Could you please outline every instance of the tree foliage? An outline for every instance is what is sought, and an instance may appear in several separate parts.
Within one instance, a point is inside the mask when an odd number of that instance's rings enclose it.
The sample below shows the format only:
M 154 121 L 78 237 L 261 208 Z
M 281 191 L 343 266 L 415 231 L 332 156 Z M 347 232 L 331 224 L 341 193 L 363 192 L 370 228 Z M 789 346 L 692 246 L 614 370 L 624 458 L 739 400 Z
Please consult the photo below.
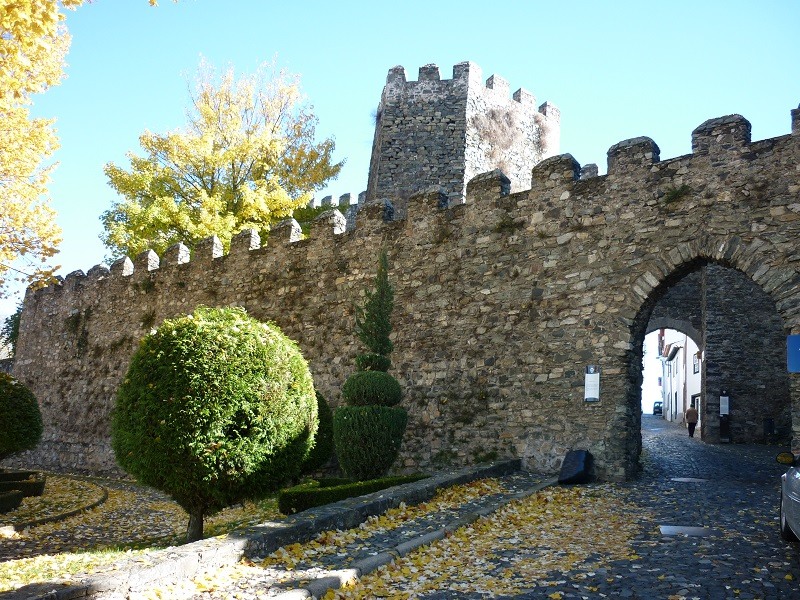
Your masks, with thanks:
M 393 350 L 393 344 L 389 337 L 391 332 L 391 315 L 394 304 L 394 290 L 388 280 L 388 259 L 387 254 L 384 249 L 379 256 L 378 268 L 373 289 L 367 290 L 364 306 L 356 308 L 356 332 L 358 337 L 371 353 L 386 356 Z
M 325 398 L 318 391 L 316 394 L 317 401 L 318 423 L 318 427 L 314 442 L 314 446 L 304 464 L 302 469 L 303 473 L 311 473 L 320 469 L 326 465 L 330 460 L 334 452 L 333 437 L 333 414 Z
M 383 477 L 389 470 L 397 459 L 408 420 L 408 415 L 405 409 L 395 406 L 368 405 L 366 406 L 341 406 L 334 413 L 334 441 L 341 468 L 348 476 L 360 481 L 364 481 Z
M 20 302 L 17 307 L 16 311 L 12 314 L 5 318 L 2 327 L 0 327 L 0 344 L 5 344 L 10 347 L 12 356 L 16 353 L 16 345 L 19 333 L 20 320 L 23 307 L 23 304 Z
M 402 396 L 402 389 L 398 381 L 386 372 L 391 364 L 388 355 L 393 349 L 391 334 L 391 315 L 394 304 L 394 291 L 388 279 L 388 254 L 384 249 L 379 256 L 377 272 L 373 288 L 367 290 L 364 306 L 356 308 L 356 334 L 370 352 L 356 358 L 357 371 L 348 377 L 342 388 L 342 395 L 347 405 L 337 408 L 334 414 L 334 443 L 341 468 L 350 477 L 360 480 L 372 479 L 384 475 L 397 458 L 407 422 L 407 411 L 397 406 Z
M 7 0 L 0 3 L 0 298 L 13 280 L 35 285 L 49 281 L 57 267 L 49 263 L 58 250 L 62 235 L 47 195 L 47 187 L 54 164 L 45 164 L 58 147 L 52 119 L 31 118 L 29 108 L 34 94 L 41 93 L 60 82 L 70 41 L 64 22 L 63 9 L 75 9 L 83 4 L 84 0 Z M 156 0 L 149 0 L 150 5 L 156 5 Z
M 243 309 L 199 307 L 192 315 L 165 321 L 155 332 L 144 339 L 133 358 L 127 374 L 119 390 L 112 420 L 112 444 L 118 464 L 141 482 L 166 492 L 190 514 L 187 541 L 201 539 L 204 517 L 243 499 L 262 497 L 299 473 L 311 449 L 318 425 L 317 402 L 309 369 L 297 346 L 274 325 L 261 323 L 247 316 Z
M 13 279 L 33 283 L 49 279 L 55 269 L 47 263 L 56 254 L 61 232 L 55 221 L 55 214 L 46 195 L 52 165 L 43 164 L 58 147 L 52 120 L 31 118 L 29 108 L 34 94 L 43 92 L 60 81 L 63 75 L 64 60 L 70 41 L 64 23 L 63 8 L 73 9 L 82 4 L 84 0 L 16 0 L 4 3 L 0 12 L 0 293 Z
M 271 224 L 292 214 L 293 209 L 308 204 L 313 192 L 338 175 L 343 163 L 332 163 L 333 139 L 315 142 L 316 117 L 302 101 L 297 78 L 264 64 L 253 76 L 236 79 L 231 68 L 220 76 L 206 64 L 202 64 L 192 92 L 187 125 L 182 129 L 163 134 L 144 132 L 138 140 L 145 156 L 128 153 L 130 167 L 126 169 L 109 162 L 104 169 L 110 184 L 123 197 L 101 216 L 105 231 L 100 237 L 114 256 L 134 256 L 147 249 L 161 253 L 172 244 L 182 242 L 191 247 L 202 238 L 216 234 L 226 247 L 233 235 L 246 228 L 253 228 L 266 235 Z

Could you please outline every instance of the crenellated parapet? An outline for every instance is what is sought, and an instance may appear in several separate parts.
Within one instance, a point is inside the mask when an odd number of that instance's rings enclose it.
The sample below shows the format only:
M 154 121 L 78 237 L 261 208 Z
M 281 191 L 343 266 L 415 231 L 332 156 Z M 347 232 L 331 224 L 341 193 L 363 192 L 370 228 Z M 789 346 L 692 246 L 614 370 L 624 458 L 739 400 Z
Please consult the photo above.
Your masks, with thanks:
M 729 115 L 722 117 L 707 120 L 692 132 L 692 152 L 696 154 L 721 154 L 731 152 L 739 152 L 751 143 L 751 123 L 740 115 Z
M 307 261 L 314 252 L 314 244 L 349 244 L 353 236 L 375 235 L 380 238 L 387 234 L 381 228 L 409 220 L 428 220 L 441 211 L 464 203 L 470 222 L 489 231 L 496 226 L 488 212 L 489 198 L 499 198 L 513 194 L 528 196 L 515 218 L 524 218 L 523 211 L 532 208 L 537 210 L 572 202 L 586 190 L 591 190 L 591 198 L 601 202 L 616 193 L 618 179 L 627 179 L 646 189 L 656 200 L 692 180 L 703 181 L 702 185 L 713 187 L 714 182 L 707 169 L 706 157 L 729 155 L 732 162 L 745 153 L 751 160 L 758 160 L 761 153 L 768 157 L 777 143 L 799 144 L 800 133 L 793 130 L 793 135 L 752 143 L 750 137 L 750 123 L 738 114 L 705 121 L 692 132 L 693 154 L 661 161 L 659 146 L 649 136 L 622 140 L 608 149 L 607 175 L 599 176 L 596 164 L 581 165 L 571 154 L 561 154 L 544 159 L 531 169 L 531 186 L 526 190 L 513 192 L 511 179 L 500 168 L 476 175 L 467 183 L 464 198 L 454 203 L 446 188 L 434 185 L 412 194 L 414 211 L 397 214 L 395 203 L 404 199 L 398 196 L 367 200 L 363 191 L 353 203 L 353 194 L 322 198 L 321 206 L 332 207 L 316 217 L 305 240 L 299 224 L 292 218 L 273 225 L 265 248 L 256 230 L 247 229 L 233 236 L 227 256 L 219 239 L 212 236 L 199 241 L 192 252 L 186 245 L 179 243 L 169 247 L 161 257 L 150 249 L 133 258 L 121 257 L 110 266 L 96 265 L 86 273 L 75 271 L 67 275 L 64 280 L 33 293 L 34 298 L 63 292 L 91 294 L 92 286 L 105 281 L 129 281 L 134 286 L 144 278 L 157 280 L 160 273 L 181 265 L 185 277 L 199 276 L 211 266 L 232 257 L 253 257 L 260 260 L 276 252 L 289 252 L 298 255 L 290 260 Z M 640 195 L 617 199 L 618 210 L 643 202 Z M 431 67 L 425 71 L 426 81 L 438 81 L 436 72 Z M 465 78 L 470 71 L 468 63 L 458 76 Z M 390 76 L 405 81 L 399 71 L 393 70 Z M 497 76 L 492 76 L 490 84 L 502 87 Z M 793 127 L 800 109 L 794 109 L 792 113 Z M 689 187 L 695 196 L 701 191 L 696 185 Z M 282 254 L 282 259 L 292 256 Z

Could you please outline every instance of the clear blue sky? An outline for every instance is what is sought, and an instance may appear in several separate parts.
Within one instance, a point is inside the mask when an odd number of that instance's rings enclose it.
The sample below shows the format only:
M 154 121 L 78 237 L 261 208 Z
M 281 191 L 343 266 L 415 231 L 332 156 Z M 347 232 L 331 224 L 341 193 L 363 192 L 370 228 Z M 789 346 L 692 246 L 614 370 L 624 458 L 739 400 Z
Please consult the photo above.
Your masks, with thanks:
M 364 190 L 373 133 L 372 119 L 389 68 L 403 64 L 409 80 L 416 79 L 419 66 L 434 62 L 448 79 L 454 64 L 468 59 L 481 66 L 485 78 L 495 73 L 509 80 L 512 91 L 522 87 L 559 106 L 562 114 L 561 152 L 570 152 L 581 164 L 596 163 L 604 173 L 607 148 L 624 139 L 646 134 L 660 146 L 662 160 L 690 152 L 690 132 L 706 119 L 739 112 L 752 122 L 754 140 L 790 133 L 790 112 L 800 101 L 800 1 L 722 1 L 517 1 L 394 2 L 227 0 L 161 0 L 161 6 L 152 9 L 145 0 L 97 0 L 69 14 L 67 23 L 73 37 L 65 82 L 34 100 L 36 115 L 56 118 L 61 145 L 50 193 L 64 233 L 59 274 L 88 269 L 103 260 L 99 216 L 116 198 L 103 175 L 103 165 L 111 160 L 124 166 L 126 151 L 138 151 L 138 136 L 146 129 L 160 133 L 183 125 L 188 101 L 186 81 L 194 75 L 201 55 L 220 68 L 232 65 L 240 73 L 251 73 L 258 64 L 277 55 L 278 64 L 302 76 L 302 87 L 319 118 L 319 134 L 335 137 L 337 158 L 348 159 L 343 172 L 320 197 Z M 13 302 L 0 303 L 0 315 L 13 311 Z

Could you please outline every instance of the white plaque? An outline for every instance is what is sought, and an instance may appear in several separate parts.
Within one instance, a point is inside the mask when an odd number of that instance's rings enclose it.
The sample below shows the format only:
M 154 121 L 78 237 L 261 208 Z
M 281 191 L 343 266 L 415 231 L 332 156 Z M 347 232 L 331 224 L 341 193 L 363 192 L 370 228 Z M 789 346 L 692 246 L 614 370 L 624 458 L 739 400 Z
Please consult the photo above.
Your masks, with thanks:
M 585 387 L 584 402 L 599 402 L 600 398 L 600 367 L 593 365 L 587 365 L 585 372 Z

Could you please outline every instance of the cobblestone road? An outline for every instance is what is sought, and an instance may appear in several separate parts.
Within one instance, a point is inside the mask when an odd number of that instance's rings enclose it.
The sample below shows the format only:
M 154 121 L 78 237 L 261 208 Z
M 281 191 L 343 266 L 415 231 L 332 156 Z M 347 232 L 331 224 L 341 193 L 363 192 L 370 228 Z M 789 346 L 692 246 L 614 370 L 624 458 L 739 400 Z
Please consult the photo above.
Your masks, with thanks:
M 651 415 L 643 415 L 643 474 L 637 481 L 620 486 L 630 492 L 628 500 L 647 511 L 654 519 L 632 543 L 637 559 L 614 561 L 590 575 L 583 569 L 562 574 L 560 585 L 535 590 L 518 597 L 531 598 L 616 598 L 676 600 L 682 598 L 717 600 L 728 599 L 800 599 L 800 546 L 781 541 L 778 526 L 779 478 L 785 469 L 774 460 L 780 448 L 758 445 L 708 445 L 695 438 L 689 438 L 685 428 Z M 660 526 L 703 527 L 703 535 L 664 535 Z M 434 595 L 437 600 L 447 595 Z
M 709 527 L 710 535 L 702 537 L 681 535 L 671 536 L 646 534 L 634 544 L 641 558 L 638 568 L 613 573 L 614 582 L 605 587 L 600 585 L 599 592 L 614 596 L 633 598 L 660 598 L 681 597 L 717 599 L 785 599 L 800 598 L 800 547 L 781 541 L 778 526 L 779 476 L 785 469 L 774 460 L 780 448 L 756 445 L 708 445 L 695 438 L 689 438 L 684 428 L 667 422 L 659 417 L 645 415 L 643 419 L 644 473 L 639 480 L 627 485 L 633 492 L 639 506 L 647 507 L 661 525 Z

